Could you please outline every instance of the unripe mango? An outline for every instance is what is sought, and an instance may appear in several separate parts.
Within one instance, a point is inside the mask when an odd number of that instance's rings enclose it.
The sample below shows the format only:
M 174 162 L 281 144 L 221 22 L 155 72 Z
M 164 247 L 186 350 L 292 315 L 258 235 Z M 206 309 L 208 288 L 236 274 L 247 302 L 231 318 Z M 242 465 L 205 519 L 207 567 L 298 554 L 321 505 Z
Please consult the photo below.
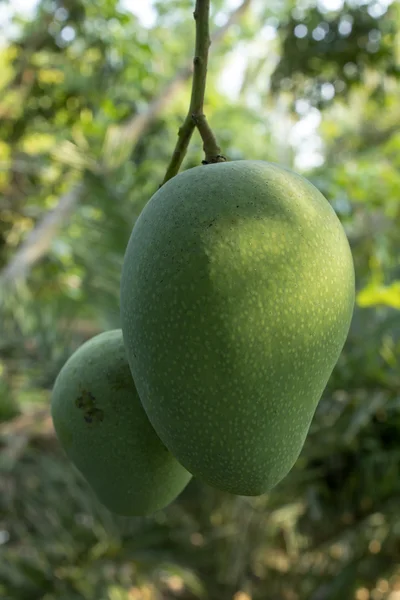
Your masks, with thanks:
M 217 488 L 241 495 L 258 495 L 271 489 L 290 471 L 303 447 L 316 407 L 346 340 L 353 312 L 355 290 L 353 261 L 347 238 L 340 222 L 327 200 L 309 181 L 289 170 L 264 161 L 236 161 L 193 168 L 176 176 L 159 189 L 144 208 L 133 229 L 124 260 L 121 285 L 121 319 L 128 359 L 142 403 L 155 430 L 174 456 L 191 472 Z
M 98 335 L 82 345 L 68 360 L 57 377 L 52 393 L 51 412 L 57 436 L 67 455 L 92 487 L 99 499 L 109 510 L 120 515 L 147 515 L 169 505 L 184 488 L 192 477 L 174 458 L 156 435 L 142 407 L 127 363 L 121 330 L 113 330 Z

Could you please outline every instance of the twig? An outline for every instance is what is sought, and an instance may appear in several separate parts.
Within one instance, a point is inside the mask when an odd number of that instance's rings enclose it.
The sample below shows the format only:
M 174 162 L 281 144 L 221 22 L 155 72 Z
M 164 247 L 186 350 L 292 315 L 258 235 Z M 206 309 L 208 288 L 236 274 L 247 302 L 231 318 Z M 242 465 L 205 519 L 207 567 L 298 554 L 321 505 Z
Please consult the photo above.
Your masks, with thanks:
M 194 130 L 197 126 L 203 141 L 203 146 L 205 157 L 203 164 L 221 162 L 226 160 L 221 154 L 220 148 L 203 112 L 204 108 L 204 100 L 206 85 L 209 48 L 211 44 L 209 29 L 210 0 L 197 0 L 194 15 L 196 27 L 195 55 L 193 61 L 193 77 L 191 99 L 188 113 L 178 133 L 178 139 L 162 185 L 177 174 L 185 156 Z
M 192 119 L 198 128 L 204 144 L 205 160 L 207 164 L 213 162 L 220 162 L 220 158 L 225 160 L 221 155 L 221 151 L 218 145 L 215 137 L 207 122 L 206 118 L 203 112 L 204 108 L 204 99 L 206 86 L 209 48 L 211 44 L 209 29 L 210 0 L 196 0 L 196 6 L 194 14 L 194 18 L 196 22 L 196 43 L 194 63 L 194 70 L 191 102 L 190 107 L 190 111 Z
M 173 79 L 168 82 L 161 92 L 148 106 L 144 113 L 136 114 L 121 127 L 121 135 L 128 140 L 135 141 L 141 136 L 148 127 L 177 95 L 181 91 L 182 87 L 191 76 L 193 72 L 193 62 L 191 59 L 175 76 Z M 211 39 L 214 47 L 220 44 L 229 30 L 237 23 L 250 7 L 252 0 L 244 0 L 242 4 L 235 10 L 231 14 L 226 23 L 215 32 Z
M 180 129 L 178 133 L 178 139 L 169 164 L 163 181 L 160 187 L 177 174 L 185 156 L 189 145 L 189 143 L 195 128 L 195 123 L 191 116 L 189 113 Z

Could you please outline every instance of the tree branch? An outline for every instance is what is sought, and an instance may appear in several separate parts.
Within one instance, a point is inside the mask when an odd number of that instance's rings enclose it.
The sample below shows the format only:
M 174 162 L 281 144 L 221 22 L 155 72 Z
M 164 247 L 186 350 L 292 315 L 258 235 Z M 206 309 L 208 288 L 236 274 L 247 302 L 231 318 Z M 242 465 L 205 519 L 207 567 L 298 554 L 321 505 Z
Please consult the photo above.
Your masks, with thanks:
M 84 189 L 82 184 L 78 184 L 60 198 L 58 204 L 50 213 L 46 214 L 31 232 L 5 268 L 0 273 L 0 283 L 15 281 L 27 275 L 35 263 L 48 253 L 53 239 L 57 234 L 58 230 L 67 222 L 76 205 L 80 200 Z M 148 106 L 145 112 L 133 116 L 121 129 L 121 133 L 124 139 L 134 143 L 141 137 L 151 124 L 174 99 L 192 74 L 194 66 L 190 62 L 178 72 L 173 79 L 169 81 L 159 94 Z M 225 25 L 219 28 L 212 40 L 213 45 L 218 45 L 223 39 L 230 28 L 237 23 L 250 6 L 252 0 L 244 0 L 242 4 L 231 14 Z
M 81 194 L 83 188 L 82 184 L 78 184 L 60 198 L 56 207 L 52 210 L 46 213 L 43 218 L 29 234 L 8 265 L 4 268 L 0 274 L 0 282 L 5 283 L 19 279 L 25 276 L 32 265 L 36 263 L 48 250 L 60 226 L 68 220 Z

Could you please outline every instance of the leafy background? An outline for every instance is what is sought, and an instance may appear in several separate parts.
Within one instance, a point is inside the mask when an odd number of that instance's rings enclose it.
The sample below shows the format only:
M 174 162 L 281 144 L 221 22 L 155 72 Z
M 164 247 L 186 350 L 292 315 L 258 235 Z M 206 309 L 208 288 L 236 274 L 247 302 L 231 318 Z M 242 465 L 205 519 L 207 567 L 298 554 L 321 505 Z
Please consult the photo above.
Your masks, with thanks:
M 0 597 L 6 600 L 259 600 L 400 600 L 400 127 L 400 5 L 389 0 L 215 0 L 212 4 L 212 48 L 206 112 L 229 159 L 253 158 L 280 162 L 305 174 L 329 199 L 347 231 L 357 270 L 357 305 L 348 341 L 318 408 L 302 455 L 288 477 L 268 495 L 251 499 L 222 494 L 194 479 L 175 504 L 147 519 L 117 519 L 100 506 L 83 480 L 64 456 L 54 436 L 48 409 L 52 385 L 60 367 L 76 347 L 96 333 L 119 325 L 118 291 L 123 252 L 136 217 L 162 180 L 189 98 L 193 37 L 192 0 L 155 0 L 146 23 L 139 16 L 139 3 L 113 0 L 48 0 L 20 3 L 1 2 L 0 89 L 0 582 Z M 198 165 L 202 157 L 200 140 L 195 137 L 183 168 Z M 141 15 L 150 3 L 141 0 Z

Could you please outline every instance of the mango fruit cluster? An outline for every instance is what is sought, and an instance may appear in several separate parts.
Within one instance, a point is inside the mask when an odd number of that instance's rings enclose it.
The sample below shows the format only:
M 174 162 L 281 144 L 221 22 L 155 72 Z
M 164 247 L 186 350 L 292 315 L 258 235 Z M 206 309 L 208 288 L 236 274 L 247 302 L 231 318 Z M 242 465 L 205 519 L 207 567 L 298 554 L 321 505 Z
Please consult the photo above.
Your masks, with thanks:
M 218 489 L 234 494 L 252 496 L 268 492 L 288 474 L 302 450 L 315 410 L 346 341 L 354 309 L 355 283 L 353 259 L 345 231 L 329 202 L 309 181 L 290 170 L 264 161 L 243 160 L 196 167 L 180 173 L 160 188 L 148 202 L 133 227 L 123 263 L 120 298 L 121 330 L 102 333 L 80 347 L 59 373 L 52 395 L 52 416 L 57 436 L 70 459 L 86 478 L 101 501 L 114 513 L 129 515 L 151 514 L 173 501 L 194 475 Z

